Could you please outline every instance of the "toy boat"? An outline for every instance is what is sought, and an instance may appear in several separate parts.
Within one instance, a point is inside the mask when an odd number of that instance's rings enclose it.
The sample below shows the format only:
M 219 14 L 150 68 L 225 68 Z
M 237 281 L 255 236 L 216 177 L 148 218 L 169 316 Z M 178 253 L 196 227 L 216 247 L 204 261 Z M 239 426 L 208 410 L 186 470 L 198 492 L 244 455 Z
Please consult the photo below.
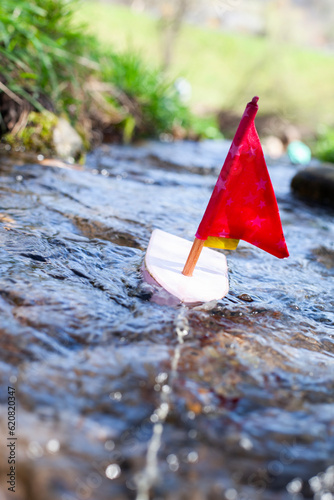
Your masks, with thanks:
M 196 234 L 193 244 L 189 241 L 158 229 L 153 231 L 147 250 L 144 263 L 148 273 L 163 289 L 184 303 L 202 303 L 223 298 L 228 292 L 228 275 L 226 258 L 222 253 L 207 247 L 232 250 L 236 249 L 240 239 L 246 241 L 279 258 L 285 258 L 289 256 L 282 228 L 278 207 L 254 121 L 258 108 L 258 97 L 254 97 L 247 105 L 235 135 L 205 212 Z
M 148 272 L 160 286 L 183 302 L 188 303 L 207 302 L 219 299 L 226 295 L 229 287 L 228 282 L 228 278 L 227 263 L 225 255 L 209 248 L 204 248 L 199 257 L 196 268 L 194 270 L 192 276 L 187 276 L 182 273 L 186 261 L 192 246 L 192 242 L 158 229 L 155 229 L 152 233 L 145 257 L 145 265 Z

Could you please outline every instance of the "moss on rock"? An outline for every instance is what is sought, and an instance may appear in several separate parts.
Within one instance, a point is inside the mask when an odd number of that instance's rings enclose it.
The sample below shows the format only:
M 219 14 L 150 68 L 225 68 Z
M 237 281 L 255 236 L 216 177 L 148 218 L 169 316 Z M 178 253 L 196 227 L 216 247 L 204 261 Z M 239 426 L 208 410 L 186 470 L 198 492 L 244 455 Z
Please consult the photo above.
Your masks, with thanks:
M 13 150 L 26 150 L 47 156 L 52 154 L 54 150 L 53 137 L 53 131 L 58 121 L 58 117 L 54 114 L 45 110 L 40 112 L 31 111 L 27 116 L 27 118 L 18 131 L 13 131 L 8 133 L 3 136 L 2 141 L 10 145 Z

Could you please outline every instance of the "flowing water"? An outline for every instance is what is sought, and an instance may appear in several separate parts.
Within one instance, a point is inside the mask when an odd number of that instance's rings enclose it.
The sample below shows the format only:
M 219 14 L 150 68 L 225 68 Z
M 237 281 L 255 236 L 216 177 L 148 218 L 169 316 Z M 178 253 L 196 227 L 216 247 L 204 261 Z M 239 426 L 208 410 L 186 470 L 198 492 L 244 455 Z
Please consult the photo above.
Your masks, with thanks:
M 191 240 L 205 208 L 229 145 L 220 141 L 197 143 L 149 143 L 136 147 L 104 146 L 89 156 L 82 171 L 0 160 L 0 247 L 1 447 L 0 461 L 2 498 L 37 500 L 174 500 L 303 499 L 330 500 L 334 498 L 334 233 L 333 212 L 303 204 L 291 195 L 289 186 L 296 169 L 282 159 L 269 165 L 291 257 L 282 261 L 242 241 L 235 252 L 226 252 L 229 267 L 230 293 L 219 302 L 190 307 L 179 304 L 159 304 L 152 299 L 154 288 L 142 280 L 141 267 L 152 229 L 159 228 Z M 8 387 L 15 389 L 16 406 L 15 453 L 15 495 L 6 483 L 9 468 Z

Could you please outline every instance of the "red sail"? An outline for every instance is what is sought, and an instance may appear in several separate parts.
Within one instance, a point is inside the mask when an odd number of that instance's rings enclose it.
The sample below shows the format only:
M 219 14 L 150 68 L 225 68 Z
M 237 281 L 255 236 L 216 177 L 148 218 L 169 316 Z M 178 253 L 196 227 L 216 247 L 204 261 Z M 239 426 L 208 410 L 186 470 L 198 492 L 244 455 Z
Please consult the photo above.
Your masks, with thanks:
M 258 97 L 254 97 L 247 105 L 214 189 L 195 238 L 206 240 L 206 245 L 225 248 L 235 248 L 239 239 L 246 241 L 281 259 L 289 256 L 282 228 L 279 212 L 275 195 L 269 175 L 259 138 L 254 124 L 254 120 L 258 109 Z

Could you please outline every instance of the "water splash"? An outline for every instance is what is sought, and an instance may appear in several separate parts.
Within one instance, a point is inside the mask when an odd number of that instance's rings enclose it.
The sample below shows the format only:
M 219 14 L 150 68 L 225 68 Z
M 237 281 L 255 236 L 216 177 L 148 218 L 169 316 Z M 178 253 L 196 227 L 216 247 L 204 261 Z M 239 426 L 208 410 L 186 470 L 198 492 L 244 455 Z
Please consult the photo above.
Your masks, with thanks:
M 184 342 L 184 338 L 189 334 L 189 324 L 186 315 L 187 308 L 182 305 L 174 324 L 177 341 L 174 351 L 171 363 L 171 370 L 169 378 L 169 385 L 166 384 L 162 386 L 159 407 L 153 413 L 150 419 L 154 423 L 152 432 L 152 436 L 148 444 L 145 467 L 143 471 L 137 475 L 135 479 L 137 487 L 137 493 L 136 500 L 149 500 L 150 491 L 159 477 L 158 458 L 158 453 L 161 446 L 161 439 L 164 428 L 164 424 L 168 416 L 170 409 L 170 402 L 173 390 L 173 385 L 177 375 L 178 366 L 181 354 L 181 349 Z M 159 382 L 159 374 L 157 378 Z

